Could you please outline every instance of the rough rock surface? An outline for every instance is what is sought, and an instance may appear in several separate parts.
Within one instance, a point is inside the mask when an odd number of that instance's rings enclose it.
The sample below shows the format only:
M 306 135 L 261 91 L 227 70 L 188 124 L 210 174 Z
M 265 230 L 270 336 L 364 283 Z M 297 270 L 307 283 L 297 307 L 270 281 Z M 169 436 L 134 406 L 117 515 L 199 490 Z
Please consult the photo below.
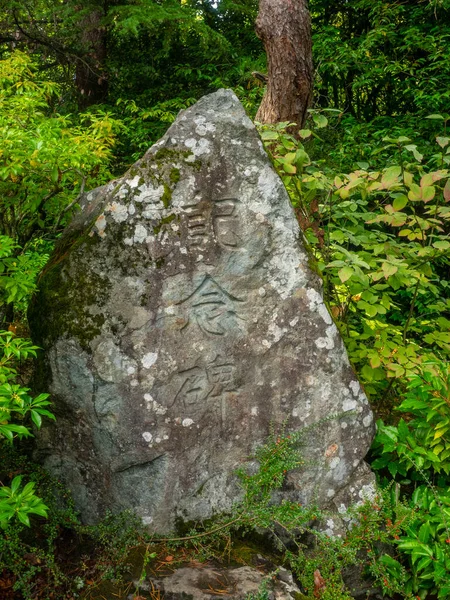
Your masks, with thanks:
M 195 567 L 185 567 L 177 569 L 174 573 L 166 577 L 158 579 L 152 579 L 150 583 L 138 584 L 139 589 L 145 591 L 162 591 L 165 600 L 215 600 L 219 597 L 229 600 L 244 600 L 250 594 L 256 595 L 267 580 L 267 600 L 292 600 L 300 596 L 300 590 L 294 582 L 292 575 L 288 570 L 280 567 L 276 578 L 267 578 L 266 574 L 257 569 L 248 566 L 236 568 L 217 568 L 205 565 L 200 565 Z
M 90 193 L 80 213 L 66 230 L 41 279 L 29 317 L 35 341 L 46 350 L 38 376 L 52 394 L 58 421 L 41 431 L 38 447 L 47 467 L 67 482 L 85 521 L 94 523 L 106 510 L 135 509 L 145 522 L 158 532 L 172 532 L 177 518 L 195 521 L 229 509 L 240 493 L 234 473 L 267 437 L 271 424 L 287 423 L 287 431 L 318 423 L 305 437 L 308 467 L 288 474 L 284 496 L 299 502 L 327 504 L 344 491 L 355 474 L 361 488 L 361 465 L 374 433 L 373 417 L 366 398 L 350 366 L 339 333 L 322 300 L 319 280 L 309 268 L 299 229 L 285 189 L 273 169 L 253 125 L 233 92 L 222 90 L 205 97 L 180 115 L 168 131 L 122 178 Z M 334 413 L 339 417 L 319 423 Z

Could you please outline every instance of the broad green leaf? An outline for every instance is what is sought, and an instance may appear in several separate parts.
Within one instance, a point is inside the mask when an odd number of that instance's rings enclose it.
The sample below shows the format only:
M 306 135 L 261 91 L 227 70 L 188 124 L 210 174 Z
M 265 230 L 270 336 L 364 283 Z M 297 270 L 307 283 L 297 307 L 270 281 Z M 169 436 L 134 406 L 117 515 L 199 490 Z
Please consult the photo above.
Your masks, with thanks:
M 42 423 L 42 419 L 40 415 L 36 410 L 32 410 L 31 413 L 31 419 L 38 429 L 40 429 Z
M 317 128 L 323 128 L 327 126 L 328 124 L 328 120 L 324 115 L 318 114 L 314 114 L 313 117 L 314 122 Z
M 407 204 L 408 203 L 408 199 L 406 195 L 403 194 L 396 197 L 393 202 L 393 206 L 394 210 L 399 211 L 403 209 Z
M 422 197 L 422 192 L 421 187 L 414 183 L 411 183 L 410 187 L 410 191 L 408 193 L 408 198 L 413 201 L 417 201 L 421 199 Z
M 338 271 L 338 275 L 342 283 L 343 283 L 349 279 L 354 273 L 354 269 L 348 266 L 345 266 Z
M 444 187 L 443 193 L 444 197 L 447 202 L 450 201 L 450 179 L 448 179 Z
M 441 148 L 445 148 L 449 143 L 450 142 L 450 138 L 448 137 L 437 136 L 436 139 L 437 142 Z
M 401 173 L 401 167 L 397 166 L 392 166 L 394 167 L 390 167 L 384 171 L 382 177 L 381 182 L 384 187 L 388 189 L 393 185 L 398 182 L 399 177 Z
M 15 494 L 19 488 L 21 483 L 22 477 L 21 475 L 15 477 L 14 478 L 11 483 L 11 490 L 13 494 Z
M 432 246 L 437 249 L 444 250 L 450 248 L 450 242 L 449 242 L 445 240 L 441 240 L 443 241 L 439 241 L 433 242 Z
M 426 544 L 430 538 L 431 530 L 429 521 L 425 521 L 421 526 L 419 530 L 418 536 L 420 541 Z
M 29 527 L 30 527 L 30 521 L 28 515 L 24 512 L 19 510 L 16 514 L 19 520 L 24 524 Z
M 435 186 L 431 185 L 432 186 L 426 186 L 422 187 L 422 191 L 421 195 L 424 202 L 428 202 L 432 200 L 435 196 L 435 192 L 436 192 Z
M 397 266 L 387 262 L 383 262 L 382 265 L 382 270 L 384 275 L 386 279 L 393 275 L 398 271 L 398 267 Z
M 379 356 L 377 355 L 372 355 L 369 360 L 370 360 L 370 363 L 371 367 L 375 369 L 381 365 L 381 361 Z
M 265 141 L 270 141 L 277 140 L 279 136 L 277 135 L 279 134 L 273 131 L 262 131 L 260 135 L 261 135 L 261 138 Z

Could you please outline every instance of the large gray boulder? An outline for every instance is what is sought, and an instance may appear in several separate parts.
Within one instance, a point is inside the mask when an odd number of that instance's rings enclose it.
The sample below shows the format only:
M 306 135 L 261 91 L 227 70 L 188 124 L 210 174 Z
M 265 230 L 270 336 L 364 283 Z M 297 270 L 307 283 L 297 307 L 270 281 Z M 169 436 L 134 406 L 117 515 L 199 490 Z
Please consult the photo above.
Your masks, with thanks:
M 367 472 L 362 462 L 374 434 L 373 416 L 365 396 L 351 368 L 340 335 L 322 299 L 319 279 L 312 273 L 288 196 L 264 150 L 256 130 L 233 92 L 221 90 L 206 97 L 180 115 L 165 135 L 120 179 L 90 193 L 80 212 L 68 227 L 43 274 L 29 317 L 35 341 L 45 349 L 38 376 L 52 395 L 57 422 L 42 430 L 37 443 L 45 465 L 67 482 L 85 522 L 94 522 L 107 510 L 134 509 L 156 532 L 172 532 L 178 518 L 195 521 L 229 509 L 240 493 L 234 473 L 267 438 L 271 424 L 295 431 L 317 422 L 306 437 L 307 468 L 289 474 L 286 489 L 281 495 L 302 503 L 315 502 L 324 505 L 336 498 L 357 498 Z M 323 422 L 331 414 L 341 415 Z

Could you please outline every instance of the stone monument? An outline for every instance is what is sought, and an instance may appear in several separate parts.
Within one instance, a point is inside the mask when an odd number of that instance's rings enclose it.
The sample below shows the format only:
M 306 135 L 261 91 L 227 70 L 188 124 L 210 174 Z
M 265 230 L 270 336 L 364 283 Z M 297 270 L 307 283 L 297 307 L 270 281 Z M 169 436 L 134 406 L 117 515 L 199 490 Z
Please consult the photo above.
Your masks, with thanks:
M 174 530 L 177 518 L 190 521 L 207 518 L 230 507 L 240 494 L 235 472 L 267 438 L 271 426 L 286 424 L 286 432 L 317 423 L 308 433 L 304 453 L 309 466 L 288 474 L 285 496 L 303 503 L 326 503 L 357 497 L 368 471 L 363 462 L 374 433 L 373 416 L 365 396 L 351 368 L 340 335 L 322 299 L 319 279 L 309 268 L 299 229 L 284 186 L 272 167 L 255 128 L 234 93 L 220 89 L 181 113 L 166 134 L 122 178 L 89 193 L 80 212 L 67 228 L 42 276 L 29 316 L 34 339 L 45 351 L 37 373 L 42 386 L 52 393 L 57 422 L 44 427 L 38 438 L 39 453 L 47 467 L 67 483 L 85 522 L 95 522 L 108 510 L 134 509 L 152 529 L 163 534 Z M 324 416 L 339 415 L 324 422 Z

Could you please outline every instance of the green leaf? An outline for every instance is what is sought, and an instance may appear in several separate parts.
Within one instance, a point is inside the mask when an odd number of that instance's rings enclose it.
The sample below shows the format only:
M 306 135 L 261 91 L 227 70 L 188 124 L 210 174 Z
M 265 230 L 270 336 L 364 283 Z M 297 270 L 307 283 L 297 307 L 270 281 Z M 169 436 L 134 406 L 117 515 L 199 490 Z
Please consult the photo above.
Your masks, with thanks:
M 386 188 L 390 188 L 394 184 L 398 182 L 398 179 L 401 173 L 401 166 L 394 166 L 387 169 L 383 172 L 381 181 L 382 185 Z
M 270 131 L 262 131 L 260 134 L 263 141 L 269 141 L 278 140 L 278 136 L 279 137 L 277 132 L 272 131 L 268 130 Z
M 441 250 L 445 250 L 449 248 L 450 248 L 450 242 L 449 242 L 445 240 L 441 240 L 443 241 L 439 241 L 433 242 L 432 246 L 437 249 Z
M 450 201 L 450 179 L 448 179 L 444 187 L 443 193 L 444 197 L 447 202 Z
M 437 142 L 441 148 L 445 148 L 449 143 L 450 142 L 450 138 L 448 137 L 437 136 L 436 139 Z
M 59 172 L 58 167 L 56 164 L 52 169 L 51 175 L 51 179 L 54 184 L 55 184 L 58 182 L 59 176 Z
M 421 526 L 419 530 L 418 536 L 420 541 L 426 544 L 430 538 L 431 530 L 429 521 L 425 521 Z
M 394 210 L 399 211 L 403 209 L 407 204 L 408 203 L 408 199 L 406 195 L 403 194 L 396 197 L 393 202 L 393 206 Z
M 31 413 L 31 419 L 38 429 L 40 429 L 42 423 L 42 419 L 40 415 L 36 410 L 32 410 Z
M 354 273 L 354 269 L 348 266 L 345 266 L 338 271 L 338 275 L 342 283 L 346 282 Z
M 432 200 L 435 196 L 435 192 L 436 192 L 435 186 L 431 185 L 430 186 L 426 186 L 422 187 L 422 190 L 421 195 L 424 202 L 428 202 Z
M 15 494 L 19 488 L 21 483 L 22 477 L 21 475 L 15 477 L 14 478 L 11 483 L 11 490 L 12 494 Z
M 398 268 L 397 266 L 387 262 L 383 262 L 382 265 L 382 270 L 384 275 L 386 279 L 398 272 Z
M 314 122 L 317 128 L 323 128 L 327 126 L 328 124 L 328 120 L 324 115 L 318 114 L 314 114 L 313 117 Z
M 419 571 L 424 569 L 430 565 L 433 561 L 433 559 L 429 557 L 425 557 L 421 558 L 416 567 L 416 570 Z
M 16 514 L 19 520 L 24 524 L 29 527 L 30 527 L 30 521 L 28 516 L 25 512 L 19 511 Z
M 423 154 L 422 154 L 417 150 L 417 146 L 412 144 L 405 146 L 405 149 L 413 153 L 415 159 L 419 162 L 421 162 L 423 159 Z

